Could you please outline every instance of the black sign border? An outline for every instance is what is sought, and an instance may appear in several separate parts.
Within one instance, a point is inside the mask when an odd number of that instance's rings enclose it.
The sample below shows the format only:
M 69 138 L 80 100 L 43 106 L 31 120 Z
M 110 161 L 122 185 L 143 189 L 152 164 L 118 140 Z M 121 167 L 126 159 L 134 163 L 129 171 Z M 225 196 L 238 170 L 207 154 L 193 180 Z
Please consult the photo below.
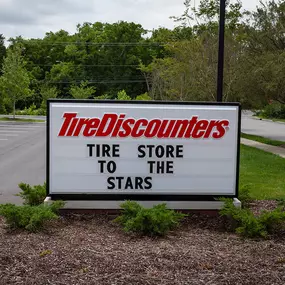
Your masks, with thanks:
M 126 200 L 147 201 L 214 201 L 221 197 L 228 198 L 238 198 L 239 188 L 240 157 L 240 148 L 241 126 L 241 104 L 233 102 L 229 103 L 215 102 L 187 102 L 165 101 L 131 101 L 109 100 L 92 100 L 62 99 L 49 99 L 47 102 L 47 116 L 46 139 L 46 195 L 52 199 L 50 200 L 80 201 L 122 201 Z M 51 194 L 49 181 L 50 179 L 50 103 L 70 103 L 115 104 L 151 105 L 184 105 L 189 106 L 193 105 L 210 106 L 237 106 L 239 111 L 238 120 L 237 150 L 236 180 L 236 193 L 233 195 L 185 195 L 165 194 L 167 195 L 159 194 L 93 194 Z

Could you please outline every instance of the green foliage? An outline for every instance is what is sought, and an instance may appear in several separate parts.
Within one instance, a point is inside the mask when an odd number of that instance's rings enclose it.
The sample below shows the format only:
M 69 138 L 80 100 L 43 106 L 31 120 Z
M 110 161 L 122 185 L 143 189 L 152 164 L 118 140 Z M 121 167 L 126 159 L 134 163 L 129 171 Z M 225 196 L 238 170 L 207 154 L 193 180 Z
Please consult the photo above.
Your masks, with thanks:
M 136 216 L 138 212 L 142 210 L 143 208 L 140 204 L 134 201 L 127 201 L 120 205 L 123 211 L 121 215 L 117 218 L 116 217 L 116 221 L 124 225 L 131 219 Z
M 148 95 L 147 91 L 146 93 L 140 95 L 135 98 L 135 100 L 140 101 L 150 101 L 153 99 Z
M 122 212 L 121 216 L 117 217 L 115 221 L 121 224 L 126 232 L 132 232 L 144 235 L 153 236 L 162 236 L 166 235 L 169 231 L 177 227 L 185 215 L 171 210 L 167 209 L 166 204 L 157 205 L 152 208 L 148 209 L 141 206 L 136 202 L 132 201 L 127 201 L 121 205 Z
M 39 205 L 43 203 L 46 196 L 46 183 L 45 183 L 42 185 L 36 185 L 32 187 L 29 184 L 21 183 L 18 185 L 21 190 L 23 191 L 16 195 L 20 197 L 24 200 L 24 204 L 34 206 Z
M 96 89 L 93 87 L 88 87 L 88 81 L 84 81 L 86 82 L 81 82 L 80 86 L 75 86 L 73 85 L 70 90 L 70 92 L 73 98 L 78 99 L 87 99 L 93 96 L 94 94 Z
M 284 212 L 285 210 L 285 197 L 283 198 L 277 199 L 278 205 L 279 207 L 283 208 Z
M 218 32 L 218 21 L 220 4 L 220 0 L 200 0 L 197 9 L 194 5 L 193 0 L 184 0 L 185 11 L 180 17 L 172 16 L 174 21 L 180 23 L 183 28 L 189 25 L 194 22 L 193 29 L 198 34 L 206 30 L 210 33 L 217 34 Z M 247 13 L 241 11 L 242 7 L 241 1 L 238 0 L 234 1 L 226 1 L 226 29 L 234 31 L 239 27 L 241 18 Z M 193 21 L 196 20 L 196 23 Z
M 223 199 L 222 201 L 225 203 L 223 208 L 220 211 L 220 215 L 229 218 L 232 224 L 232 227 L 235 231 L 243 236 L 251 238 L 258 237 L 265 237 L 268 235 L 264 226 L 260 224 L 253 214 L 249 209 L 241 209 L 234 206 L 232 200 L 230 199 Z
M 53 213 L 58 214 L 59 214 L 59 210 L 64 207 L 65 203 L 65 202 L 60 200 L 55 200 L 57 201 L 53 201 L 51 204 L 50 203 L 48 207 L 50 208 Z
M 258 237 L 265 238 L 269 235 L 281 229 L 285 222 L 285 213 L 282 208 L 278 208 L 272 211 L 263 211 L 260 216 L 256 216 L 248 209 L 243 209 L 235 207 L 231 199 L 220 199 L 225 203 L 223 207 L 220 212 L 221 216 L 224 216 L 230 219 L 232 226 L 236 233 L 240 234 L 245 237 L 254 238 Z
M 274 119 L 285 119 L 285 104 L 282 104 L 278 102 L 273 102 L 273 103 L 266 106 L 265 107 L 262 111 L 258 112 L 257 115 L 265 118 Z
M 241 202 L 243 207 L 246 208 L 249 204 L 253 200 L 250 194 L 250 185 L 244 185 L 240 187 L 239 192 L 238 198 Z
M 133 99 L 129 96 L 128 96 L 125 90 L 122 90 L 118 92 L 116 98 L 114 99 L 119 100 L 126 101 L 130 101 Z M 148 95 L 147 91 L 146 93 L 142 94 L 137 96 L 134 100 L 141 101 L 149 101 L 153 99 Z M 93 98 L 98 100 L 102 99 L 103 100 L 112 99 L 110 95 L 106 94 L 104 94 L 104 95 Z
M 49 73 L 47 74 L 46 79 L 47 79 L 52 82 L 63 82 L 61 83 L 67 82 L 71 82 L 74 77 L 75 77 L 76 71 L 73 67 L 73 66 L 72 62 L 58 62 L 54 64 L 53 65 Z
M 11 100 L 8 99 L 10 98 L 4 97 L 3 103 L 7 114 L 8 114 L 12 113 L 13 109 L 13 104 L 12 106 Z
M 59 91 L 62 97 L 68 97 L 71 86 L 76 84 L 81 81 L 87 80 L 91 83 L 96 85 L 96 95 L 100 96 L 104 94 L 115 94 L 120 90 L 125 89 L 127 93 L 133 98 L 136 94 L 140 94 L 146 92 L 146 86 L 141 73 L 136 67 L 140 61 L 146 64 L 150 63 L 153 56 L 155 57 L 162 47 L 155 45 L 147 45 L 150 41 L 144 37 L 147 31 L 139 24 L 129 22 L 121 21 L 113 24 L 99 22 L 78 24 L 76 32 L 71 35 L 67 31 L 61 30 L 57 32 L 48 32 L 43 39 L 31 39 L 25 40 L 19 37 L 10 40 L 11 47 L 20 43 L 25 49 L 25 58 L 28 63 L 27 67 L 33 76 L 34 81 L 40 86 L 33 86 L 37 92 L 43 82 L 49 82 L 52 84 L 57 84 Z M 37 104 L 40 102 L 33 102 Z
M 265 238 L 268 236 L 268 232 L 266 231 L 266 227 L 261 223 L 256 218 L 253 214 L 249 212 L 249 213 L 244 212 L 244 213 L 240 215 L 240 226 L 236 228 L 236 233 L 237 233 L 245 237 L 251 238 L 255 238 L 259 237 L 261 238 Z
M 32 104 L 29 108 L 25 108 L 24 110 L 16 112 L 17 114 L 22 115 L 36 115 L 37 110 L 37 106 L 34 104 Z
M 263 211 L 259 217 L 258 216 L 258 221 L 265 227 L 267 232 L 270 233 L 278 232 L 280 230 L 284 227 L 285 217 L 285 212 L 283 208 L 282 207 L 278 207 L 280 208 L 277 208 L 272 211 Z
M 56 87 L 52 87 L 44 86 L 41 89 L 41 93 L 42 99 L 41 108 L 42 110 L 46 110 L 47 106 L 47 100 L 50 99 L 57 98 L 59 93 Z
M 2 74 L 2 66 L 4 59 L 4 58 L 6 54 L 5 40 L 4 36 L 1 33 L 0 35 L 0 77 Z M 1 99 L 1 94 L 0 97 Z M 1 103 L 0 105 L 1 107 Z
M 24 206 L 17 206 L 12 204 L 8 204 L 0 205 L 0 213 L 6 220 L 6 222 L 10 228 L 17 229 L 15 228 L 25 229 L 33 232 L 41 230 L 47 221 L 53 220 L 58 218 L 59 210 L 66 204 L 62 201 L 55 201 L 48 205 L 44 205 L 43 203 L 46 196 L 46 182 L 42 185 L 36 185 L 32 187 L 29 184 L 21 183 L 20 182 L 19 187 L 22 191 L 16 196 L 20 196 L 24 201 Z
M 0 92 L 0 114 L 8 114 L 12 112 L 13 108 L 9 99 L 3 96 L 1 96 L 1 89 Z
M 12 229 L 24 229 L 28 231 L 35 232 L 40 231 L 44 226 L 47 221 L 50 221 L 58 218 L 57 212 L 63 207 L 63 202 L 59 201 L 51 206 L 44 205 L 32 206 L 30 205 L 18 206 L 11 204 L 6 204 L 0 205 L 0 215 L 4 217 L 8 226 Z
M 20 115 L 37 116 L 42 116 L 46 115 L 46 110 L 41 108 L 39 109 L 36 108 L 38 107 L 34 104 L 33 104 L 28 108 L 25 107 L 23 110 L 18 110 L 16 111 L 16 115 Z
M 250 49 L 255 52 L 258 53 L 266 51 L 280 51 L 284 50 L 284 41 L 285 37 L 284 33 L 285 15 L 285 4 L 283 0 L 272 0 L 266 1 L 262 0 L 257 10 L 252 13 L 252 29 L 248 31 L 250 32 L 250 39 L 249 37 Z
M 118 100 L 127 101 L 131 100 L 131 97 L 128 96 L 125 90 L 122 90 L 118 92 L 117 97 Z
M 95 100 L 108 100 L 112 99 L 110 95 L 106 94 L 102 94 L 104 95 L 94 97 Z
M 0 91 L 2 91 L 5 97 L 8 98 L 12 102 L 14 111 L 14 117 L 15 115 L 15 103 L 21 99 L 24 99 L 32 93 L 29 88 L 30 82 L 30 78 L 28 73 L 25 67 L 26 64 L 24 58 L 21 53 L 21 48 L 16 46 L 14 49 L 9 49 L 6 57 L 3 64 L 2 70 L 3 74 L 0 78 Z

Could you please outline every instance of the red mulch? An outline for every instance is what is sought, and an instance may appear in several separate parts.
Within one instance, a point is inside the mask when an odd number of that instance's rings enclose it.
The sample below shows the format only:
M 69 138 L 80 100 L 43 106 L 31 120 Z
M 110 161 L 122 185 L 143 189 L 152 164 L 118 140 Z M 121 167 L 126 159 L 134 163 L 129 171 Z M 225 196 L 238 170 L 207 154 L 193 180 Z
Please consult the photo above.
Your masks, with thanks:
M 96 284 L 124 284 L 128 285 L 145 284 L 193 285 L 198 284 L 231 284 L 238 285 L 255 284 L 262 285 L 285 284 L 285 237 L 274 237 L 269 240 L 245 240 L 234 234 L 225 231 L 223 220 L 218 217 L 197 216 L 186 219 L 181 228 L 164 238 L 151 239 L 153 238 L 131 236 L 123 233 L 120 227 L 112 222 L 112 218 L 107 216 L 77 216 L 63 217 L 44 233 L 32 234 L 21 231 L 15 232 L 8 232 L 4 227 L 4 222 L 0 220 L 0 285 L 17 284 L 38 285 L 52 284 L 83 285 Z M 261 207 L 270 208 L 270 203 L 262 202 Z M 258 210 L 257 203 L 254 208 Z

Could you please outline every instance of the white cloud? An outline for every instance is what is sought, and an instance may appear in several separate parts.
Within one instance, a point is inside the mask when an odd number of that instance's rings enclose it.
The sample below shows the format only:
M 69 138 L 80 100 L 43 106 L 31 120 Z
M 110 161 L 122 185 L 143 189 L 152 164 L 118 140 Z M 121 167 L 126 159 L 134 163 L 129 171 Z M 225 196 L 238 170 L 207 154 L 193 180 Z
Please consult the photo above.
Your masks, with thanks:
M 91 22 L 91 23 L 99 21 L 112 23 L 120 20 L 129 21 L 141 24 L 145 28 L 150 30 L 161 26 L 169 28 L 174 27 L 175 23 L 168 17 L 173 16 L 178 16 L 182 14 L 184 10 L 183 0 L 89 0 L 0 0 L 0 31 L 7 39 L 13 37 L 21 35 L 25 38 L 32 38 L 43 37 L 46 32 L 55 31 L 62 29 L 66 30 L 71 33 L 75 32 L 77 23 Z M 247 9 L 254 9 L 259 0 L 243 0 Z M 196 0 L 196 4 L 200 1 Z

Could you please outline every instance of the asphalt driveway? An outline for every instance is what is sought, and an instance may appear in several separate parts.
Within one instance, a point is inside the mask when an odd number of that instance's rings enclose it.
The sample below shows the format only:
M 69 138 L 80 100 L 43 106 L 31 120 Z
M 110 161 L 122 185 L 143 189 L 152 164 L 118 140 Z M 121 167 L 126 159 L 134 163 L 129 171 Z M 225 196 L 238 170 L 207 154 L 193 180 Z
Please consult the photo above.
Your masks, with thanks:
M 41 184 L 45 181 L 46 157 L 46 123 L 34 123 L 8 122 L 0 121 L 0 203 L 14 203 L 19 204 L 22 200 L 18 197 L 13 196 L 19 192 L 18 184 L 22 182 L 32 184 L 30 185 Z

